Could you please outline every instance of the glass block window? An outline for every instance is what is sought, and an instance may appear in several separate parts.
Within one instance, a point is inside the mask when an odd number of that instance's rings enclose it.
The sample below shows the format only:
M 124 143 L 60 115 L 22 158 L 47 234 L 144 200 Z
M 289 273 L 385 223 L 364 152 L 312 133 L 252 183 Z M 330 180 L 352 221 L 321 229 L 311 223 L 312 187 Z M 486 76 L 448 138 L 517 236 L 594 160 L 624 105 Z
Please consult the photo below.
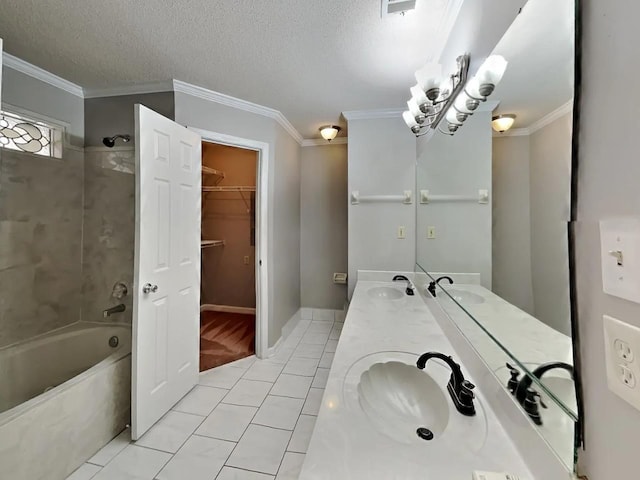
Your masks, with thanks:
M 57 140 L 61 138 L 61 131 L 54 126 L 38 121 L 27 119 L 12 113 L 4 112 L 0 112 L 0 147 L 49 157 L 60 156 L 55 154 L 58 149 L 54 148 Z

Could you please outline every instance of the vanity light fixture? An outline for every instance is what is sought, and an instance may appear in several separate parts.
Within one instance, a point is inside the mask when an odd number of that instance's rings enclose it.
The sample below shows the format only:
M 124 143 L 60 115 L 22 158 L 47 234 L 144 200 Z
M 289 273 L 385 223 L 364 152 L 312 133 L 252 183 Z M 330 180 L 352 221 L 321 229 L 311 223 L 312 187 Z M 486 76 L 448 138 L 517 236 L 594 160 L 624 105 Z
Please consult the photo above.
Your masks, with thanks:
M 465 54 L 457 58 L 457 70 L 447 78 L 443 79 L 440 64 L 429 64 L 414 73 L 418 84 L 409 89 L 412 96 L 408 103 L 408 110 L 403 113 L 403 118 L 406 124 L 416 136 L 426 135 L 432 130 L 437 130 L 446 135 L 453 135 L 465 121 L 493 91 L 502 78 L 508 62 L 502 56 L 496 55 L 489 56 L 478 70 L 474 77 L 468 81 L 469 55 Z M 448 127 L 444 130 L 440 125 L 445 119 Z
M 331 142 L 331 140 L 335 139 L 337 135 L 340 131 L 341 127 L 333 125 L 327 125 L 320 127 L 320 133 L 323 138 L 328 141 Z
M 503 114 L 497 115 L 492 117 L 492 122 L 491 122 L 493 130 L 500 133 L 504 133 L 512 127 L 515 121 L 516 115 L 514 114 Z

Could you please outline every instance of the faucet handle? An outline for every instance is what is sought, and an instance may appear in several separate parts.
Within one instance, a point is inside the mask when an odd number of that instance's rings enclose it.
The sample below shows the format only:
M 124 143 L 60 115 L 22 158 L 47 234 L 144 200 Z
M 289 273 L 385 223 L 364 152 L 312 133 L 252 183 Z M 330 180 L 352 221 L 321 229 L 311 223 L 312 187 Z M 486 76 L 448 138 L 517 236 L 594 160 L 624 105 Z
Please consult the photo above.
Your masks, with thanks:
M 475 393 L 474 395 L 473 390 L 476 386 L 467 380 L 464 380 L 461 385 L 461 392 L 465 393 L 471 397 L 471 399 L 475 399 Z

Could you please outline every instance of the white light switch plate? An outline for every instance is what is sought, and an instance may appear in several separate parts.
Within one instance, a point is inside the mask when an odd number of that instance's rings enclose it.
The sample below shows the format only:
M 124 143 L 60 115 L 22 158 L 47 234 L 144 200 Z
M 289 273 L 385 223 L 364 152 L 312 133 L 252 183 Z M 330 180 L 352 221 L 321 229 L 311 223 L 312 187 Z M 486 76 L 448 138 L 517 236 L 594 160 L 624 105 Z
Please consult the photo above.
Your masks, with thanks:
M 640 411 L 640 328 L 627 324 L 607 315 L 603 315 L 605 347 L 606 367 L 608 388 Z
M 620 218 L 600 220 L 601 251 L 603 291 L 608 294 L 638 303 L 640 303 L 640 218 Z

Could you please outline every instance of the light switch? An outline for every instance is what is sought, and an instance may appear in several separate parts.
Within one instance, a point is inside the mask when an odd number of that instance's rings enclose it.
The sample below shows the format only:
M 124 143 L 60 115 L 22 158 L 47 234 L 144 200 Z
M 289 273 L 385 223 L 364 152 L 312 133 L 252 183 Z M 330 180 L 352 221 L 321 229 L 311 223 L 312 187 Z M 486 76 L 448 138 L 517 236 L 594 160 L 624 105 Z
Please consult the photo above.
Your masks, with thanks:
M 600 227 L 603 291 L 608 294 L 635 302 L 640 304 L 640 217 L 600 220 Z
M 436 237 L 436 230 L 435 226 L 428 226 L 427 229 L 427 239 L 435 239 Z
M 405 239 L 406 237 L 405 226 L 400 226 L 398 227 L 397 238 L 400 239 Z
M 623 322 L 607 315 L 603 315 L 604 327 L 605 355 L 608 388 L 640 411 L 640 360 L 638 356 L 640 352 L 640 328 Z

